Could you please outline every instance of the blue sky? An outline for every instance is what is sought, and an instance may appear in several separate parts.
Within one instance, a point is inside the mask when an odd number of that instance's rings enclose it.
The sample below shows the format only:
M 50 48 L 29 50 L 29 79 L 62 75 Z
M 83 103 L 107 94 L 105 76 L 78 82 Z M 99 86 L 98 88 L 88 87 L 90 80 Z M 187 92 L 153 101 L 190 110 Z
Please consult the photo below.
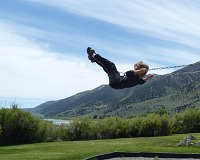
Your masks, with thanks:
M 96 50 L 96 52 L 116 63 L 118 70 L 122 72 L 132 69 L 135 62 L 142 60 L 148 64 L 152 68 L 166 66 L 170 66 L 194 63 L 200 60 L 200 0 L 106 0 L 21 0 L 0 0 L 0 71 L 1 75 L 0 84 L 0 107 L 7 106 L 14 101 L 18 103 L 21 107 L 34 107 L 48 100 L 56 100 L 66 98 L 80 92 L 93 89 L 103 84 L 108 84 L 107 76 L 100 67 L 89 62 L 85 51 L 89 45 Z M 157 74 L 163 74 L 172 72 L 172 70 L 160 70 L 153 72 Z

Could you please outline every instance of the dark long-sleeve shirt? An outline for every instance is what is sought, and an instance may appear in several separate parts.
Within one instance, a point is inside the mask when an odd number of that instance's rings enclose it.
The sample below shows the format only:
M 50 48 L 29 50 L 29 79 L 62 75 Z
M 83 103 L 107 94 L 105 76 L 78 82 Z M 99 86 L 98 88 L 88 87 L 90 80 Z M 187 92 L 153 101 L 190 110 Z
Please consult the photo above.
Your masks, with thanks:
M 116 89 L 120 89 L 132 87 L 137 85 L 140 84 L 140 85 L 145 83 L 145 81 L 136 74 L 135 73 L 133 70 L 129 70 L 131 71 L 127 71 L 123 77 L 120 77 L 120 81 L 119 81 L 115 83 L 109 84 L 112 88 Z

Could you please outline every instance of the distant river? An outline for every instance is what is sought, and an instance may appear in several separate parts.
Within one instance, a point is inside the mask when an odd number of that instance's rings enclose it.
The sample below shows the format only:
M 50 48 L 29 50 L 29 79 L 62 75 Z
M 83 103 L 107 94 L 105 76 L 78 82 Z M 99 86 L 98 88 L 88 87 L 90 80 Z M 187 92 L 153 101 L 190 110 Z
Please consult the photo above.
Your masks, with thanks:
M 60 125 L 63 124 L 68 124 L 73 121 L 69 120 L 65 120 L 55 119 L 44 119 L 44 120 L 52 122 L 54 124 Z

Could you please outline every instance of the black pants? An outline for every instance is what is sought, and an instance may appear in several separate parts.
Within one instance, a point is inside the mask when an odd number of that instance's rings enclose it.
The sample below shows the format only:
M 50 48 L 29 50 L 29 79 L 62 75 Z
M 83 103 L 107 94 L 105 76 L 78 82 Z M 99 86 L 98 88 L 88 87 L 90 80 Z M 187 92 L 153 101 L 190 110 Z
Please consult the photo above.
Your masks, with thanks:
M 109 75 L 113 74 L 118 73 L 117 69 L 114 63 L 110 61 L 109 60 L 104 58 L 98 54 L 97 54 L 92 58 L 94 58 L 96 63 L 102 67 L 105 72 Z

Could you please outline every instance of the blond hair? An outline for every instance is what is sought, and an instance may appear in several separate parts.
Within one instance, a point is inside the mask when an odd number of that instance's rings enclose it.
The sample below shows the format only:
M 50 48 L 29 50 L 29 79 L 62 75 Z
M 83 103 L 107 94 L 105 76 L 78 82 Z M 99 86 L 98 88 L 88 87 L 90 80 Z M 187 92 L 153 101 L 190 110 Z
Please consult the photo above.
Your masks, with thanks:
M 149 66 L 145 63 L 142 61 L 137 62 L 135 65 L 134 63 L 134 68 L 138 67 L 136 68 L 138 69 L 145 68 L 146 70 L 142 73 L 139 75 L 142 77 L 144 77 L 147 73 L 149 69 Z

